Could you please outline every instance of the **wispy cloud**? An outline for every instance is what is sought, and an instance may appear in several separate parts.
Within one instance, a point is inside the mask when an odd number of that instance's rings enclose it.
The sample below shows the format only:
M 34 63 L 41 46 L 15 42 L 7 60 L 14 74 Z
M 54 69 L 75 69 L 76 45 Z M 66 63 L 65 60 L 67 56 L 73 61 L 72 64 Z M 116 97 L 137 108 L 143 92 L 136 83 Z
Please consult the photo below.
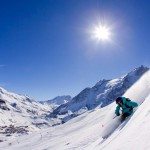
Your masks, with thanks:
M 6 67 L 6 65 L 0 64 L 0 68 L 5 67 Z

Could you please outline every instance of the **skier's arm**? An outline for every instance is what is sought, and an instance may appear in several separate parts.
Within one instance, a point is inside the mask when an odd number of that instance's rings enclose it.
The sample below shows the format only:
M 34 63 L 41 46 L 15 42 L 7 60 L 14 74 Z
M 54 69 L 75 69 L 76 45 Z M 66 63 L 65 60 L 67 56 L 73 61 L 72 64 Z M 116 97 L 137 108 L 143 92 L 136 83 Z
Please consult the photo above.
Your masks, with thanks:
M 117 106 L 115 112 L 115 113 L 118 117 L 120 115 L 119 110 L 120 110 L 120 106 Z
M 138 106 L 139 105 L 135 102 L 131 101 L 129 102 L 129 106 L 131 106 L 133 108 Z

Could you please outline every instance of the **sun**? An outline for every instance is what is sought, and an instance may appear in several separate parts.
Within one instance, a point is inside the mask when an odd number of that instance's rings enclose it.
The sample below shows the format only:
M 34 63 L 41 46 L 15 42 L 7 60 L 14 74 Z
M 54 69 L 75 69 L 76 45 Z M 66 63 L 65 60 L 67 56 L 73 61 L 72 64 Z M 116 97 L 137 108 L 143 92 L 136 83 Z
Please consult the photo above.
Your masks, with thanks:
M 98 41 L 102 40 L 100 41 L 105 41 L 110 40 L 111 33 L 109 28 L 106 26 L 102 25 L 98 25 L 97 27 L 96 25 L 92 33 L 94 38 L 98 40 Z

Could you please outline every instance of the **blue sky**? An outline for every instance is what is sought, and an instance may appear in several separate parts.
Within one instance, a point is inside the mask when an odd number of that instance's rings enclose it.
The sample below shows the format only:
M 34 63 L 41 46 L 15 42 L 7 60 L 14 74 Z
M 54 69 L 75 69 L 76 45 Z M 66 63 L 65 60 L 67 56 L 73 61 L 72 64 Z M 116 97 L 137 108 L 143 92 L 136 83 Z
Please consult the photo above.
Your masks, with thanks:
M 73 96 L 79 93 L 83 88 L 94 85 L 99 80 L 104 78 L 108 79 L 121 76 L 141 64 L 149 66 L 150 48 L 150 2 L 143 0 L 127 0 L 123 1 L 119 0 L 109 0 L 105 1 L 99 0 L 23 0 L 6 0 L 4 1 L 0 1 L 0 52 L 1 56 L 0 63 L 0 85 L 7 89 L 18 93 L 30 95 L 32 97 L 38 100 L 43 100 L 52 98 L 59 95 L 69 94 Z M 90 31 L 92 30 L 92 26 L 102 21 L 111 27 L 112 37 L 111 36 L 113 42 L 98 42 L 95 40 L 91 39 Z

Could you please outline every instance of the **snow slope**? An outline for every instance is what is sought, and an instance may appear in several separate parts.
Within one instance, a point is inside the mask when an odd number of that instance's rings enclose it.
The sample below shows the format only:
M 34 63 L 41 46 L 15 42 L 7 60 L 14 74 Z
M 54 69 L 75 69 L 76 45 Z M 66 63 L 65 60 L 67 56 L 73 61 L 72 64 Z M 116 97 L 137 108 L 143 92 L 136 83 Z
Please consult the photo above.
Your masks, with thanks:
M 104 149 L 108 150 L 115 149 L 119 150 L 124 149 L 149 150 L 150 148 L 149 140 L 150 138 L 150 71 L 149 71 L 130 89 L 125 93 L 126 98 L 127 97 L 131 97 L 131 98 L 136 100 L 139 104 L 142 104 L 140 106 L 134 114 L 129 121 L 127 121 L 124 127 L 118 127 L 115 131 L 100 147 L 98 145 L 97 149 Z
M 11 136 L 9 135 L 13 132 L 12 130 L 14 130 L 13 126 L 16 127 L 26 127 L 26 129 L 30 132 L 38 130 L 43 126 L 47 126 L 54 125 L 52 124 L 56 122 L 55 121 L 46 119 L 46 115 L 50 113 L 52 110 L 50 106 L 51 105 L 44 105 L 36 101 L 35 101 L 27 96 L 25 96 L 13 93 L 6 90 L 0 87 L 0 101 L 2 101 L 6 103 L 3 103 L 3 104 L 0 102 L 0 137 L 4 135 L 5 134 Z M 8 134 L 7 131 L 5 131 L 9 129 L 12 129 Z
M 70 101 L 68 103 L 60 105 L 60 106 L 53 111 L 50 115 L 51 118 L 57 118 L 55 117 L 61 118 L 62 121 L 65 122 L 71 119 L 72 118 L 77 116 L 88 110 L 94 109 L 95 108 L 99 106 L 100 107 L 104 107 L 108 105 L 114 101 L 118 96 L 122 95 L 145 73 L 148 69 L 147 67 L 141 66 L 137 68 L 136 68 L 127 74 L 119 78 L 114 79 L 110 80 L 106 80 L 104 79 L 99 81 L 96 85 L 91 88 L 86 88 L 82 91 Z
M 125 93 L 125 97 L 126 96 L 136 101 L 141 104 L 137 110 L 131 118 L 132 119 L 126 120 L 125 125 L 121 125 L 115 129 L 113 133 L 103 142 L 102 141 L 101 135 L 104 129 L 105 124 L 109 122 L 114 114 L 114 111 L 117 104 L 113 103 L 103 108 L 89 111 L 71 120 L 64 124 L 39 131 L 35 133 L 29 135 L 14 139 L 13 138 L 0 144 L 0 149 L 11 150 L 15 149 L 16 150 L 29 150 L 27 149 L 34 150 L 80 150 L 96 150 L 94 149 L 101 150 L 127 150 L 125 149 L 134 150 L 150 150 L 149 138 L 150 140 L 150 71 L 148 71 L 142 78 Z

